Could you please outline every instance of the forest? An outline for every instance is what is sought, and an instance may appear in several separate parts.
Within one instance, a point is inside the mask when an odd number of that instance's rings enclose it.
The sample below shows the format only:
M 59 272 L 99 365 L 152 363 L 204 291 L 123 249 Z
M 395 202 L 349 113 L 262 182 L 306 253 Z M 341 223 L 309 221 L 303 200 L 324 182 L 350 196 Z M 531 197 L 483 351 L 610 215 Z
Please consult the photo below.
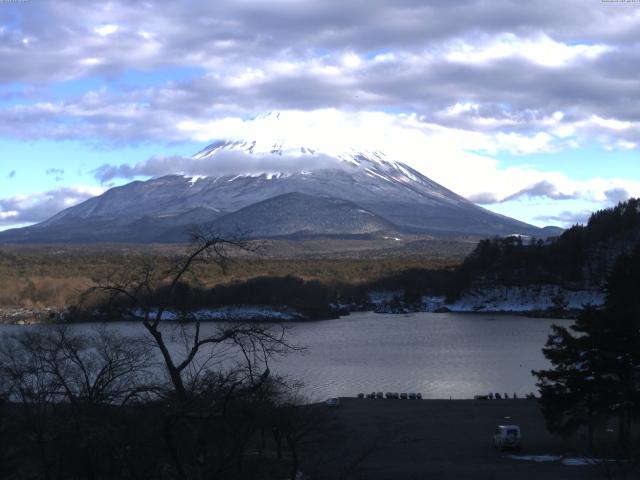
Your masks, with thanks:
M 289 259 L 231 253 L 224 269 L 209 265 L 196 265 L 191 276 L 180 280 L 171 308 L 181 312 L 235 305 L 263 305 L 292 308 L 309 318 L 328 318 L 349 311 L 373 308 L 369 300 L 370 292 L 389 291 L 400 292 L 401 301 L 419 309 L 422 295 L 439 295 L 453 301 L 469 288 L 485 286 L 551 284 L 570 289 L 602 289 L 618 255 L 630 252 L 640 241 L 640 199 L 631 199 L 611 208 L 595 212 L 586 225 L 577 225 L 567 230 L 559 237 L 540 239 L 517 236 L 498 237 L 482 240 L 476 246 L 455 244 L 452 251 L 432 249 L 429 254 L 397 257 L 336 259 L 326 258 L 303 258 Z M 0 256 L 0 267 L 6 286 L 0 294 L 0 302 L 6 306 L 20 304 L 34 306 L 53 305 L 67 312 L 66 319 L 84 320 L 87 312 L 100 311 L 104 319 L 110 316 L 110 305 L 95 298 L 88 301 L 80 294 L 105 280 L 126 277 L 126 273 L 153 264 L 156 272 L 155 282 L 148 293 L 149 301 L 157 303 L 166 294 L 166 277 L 160 272 L 169 272 L 180 254 L 173 248 L 149 251 L 108 249 L 44 254 L 40 251 L 26 253 L 4 252 Z M 16 281 L 15 275 L 29 280 Z M 27 269 L 40 269 L 29 275 Z

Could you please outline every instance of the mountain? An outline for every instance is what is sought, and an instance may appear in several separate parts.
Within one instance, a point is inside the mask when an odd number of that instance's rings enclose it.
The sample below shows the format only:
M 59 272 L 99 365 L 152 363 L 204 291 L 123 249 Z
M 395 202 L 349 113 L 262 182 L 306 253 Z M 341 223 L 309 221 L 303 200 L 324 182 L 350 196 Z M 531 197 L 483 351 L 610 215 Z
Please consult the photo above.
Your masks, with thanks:
M 397 227 L 372 212 L 365 210 L 353 203 L 342 199 L 327 197 L 318 197 L 295 192 L 281 195 L 251 205 L 212 221 L 209 225 L 212 230 L 224 236 L 241 236 L 245 238 L 269 238 L 285 236 L 296 236 L 331 235 L 336 236 L 365 235 L 382 232 L 396 232 Z M 165 235 L 166 240 L 178 242 L 186 240 L 188 236 L 183 228 L 177 227 Z
M 76 206 L 67 209 L 40 224 L 0 233 L 0 243 L 169 242 L 185 239 L 183 231 L 198 225 L 210 225 L 221 231 L 245 231 L 264 238 L 288 235 L 360 235 L 381 232 L 412 233 L 435 235 L 468 234 L 488 236 L 517 234 L 547 236 L 542 229 L 483 209 L 426 177 L 406 164 L 387 158 L 382 152 L 361 150 L 334 151 L 330 148 L 302 146 L 297 142 L 270 138 L 260 140 L 215 142 L 186 161 L 192 171 L 197 169 L 198 175 L 175 174 L 115 187 Z

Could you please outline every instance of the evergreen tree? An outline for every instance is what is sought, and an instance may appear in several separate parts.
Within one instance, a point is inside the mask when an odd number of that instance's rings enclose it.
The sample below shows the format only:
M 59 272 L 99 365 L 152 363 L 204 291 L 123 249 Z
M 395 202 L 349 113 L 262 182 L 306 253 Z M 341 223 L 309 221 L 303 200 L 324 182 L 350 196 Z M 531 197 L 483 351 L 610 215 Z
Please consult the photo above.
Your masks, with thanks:
M 606 302 L 604 309 L 587 308 L 570 328 L 554 326 L 543 351 L 552 364 L 552 369 L 532 372 L 538 379 L 537 385 L 541 394 L 541 405 L 549 430 L 561 434 L 570 434 L 582 427 L 588 427 L 590 445 L 593 439 L 594 421 L 615 417 L 619 419 L 618 438 L 621 445 L 626 445 L 630 435 L 632 422 L 640 413 L 640 296 L 638 290 L 640 283 L 640 246 L 630 255 L 624 255 L 619 258 L 609 278 Z

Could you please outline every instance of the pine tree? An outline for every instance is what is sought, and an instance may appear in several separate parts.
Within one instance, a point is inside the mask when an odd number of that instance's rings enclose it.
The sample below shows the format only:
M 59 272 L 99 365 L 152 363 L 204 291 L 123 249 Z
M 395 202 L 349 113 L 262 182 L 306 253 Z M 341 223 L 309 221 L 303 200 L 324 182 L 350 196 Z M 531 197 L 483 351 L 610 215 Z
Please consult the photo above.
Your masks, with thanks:
M 615 417 L 619 419 L 618 438 L 621 445 L 626 445 L 629 439 L 632 422 L 640 413 L 640 291 L 640 246 L 630 255 L 620 256 L 608 280 L 607 298 L 604 309 L 586 308 L 571 328 L 555 326 L 543 350 L 552 365 L 551 369 L 532 372 L 538 379 L 537 385 L 541 394 L 541 405 L 549 430 L 561 434 L 572 434 L 582 427 L 587 427 L 589 434 L 589 443 L 592 444 L 594 427 L 597 421 Z

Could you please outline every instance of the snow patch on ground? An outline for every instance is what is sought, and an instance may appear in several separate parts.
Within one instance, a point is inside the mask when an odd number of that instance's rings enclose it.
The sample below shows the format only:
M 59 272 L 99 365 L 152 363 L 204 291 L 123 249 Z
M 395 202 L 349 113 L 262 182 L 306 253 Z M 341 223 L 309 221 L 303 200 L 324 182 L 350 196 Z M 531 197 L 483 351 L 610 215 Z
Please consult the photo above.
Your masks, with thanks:
M 561 462 L 563 465 L 574 466 L 588 466 L 604 462 L 602 459 L 580 458 L 563 458 Z
M 191 187 L 199 180 L 202 179 L 207 178 L 207 176 L 195 175 L 197 176 L 184 177 L 188 179 L 188 183 L 189 183 Z
M 555 455 L 511 455 L 506 457 L 514 460 L 540 462 L 555 462 L 560 461 L 561 464 L 568 466 L 590 466 L 599 464 L 605 462 L 615 462 L 615 460 L 597 458 L 575 457 L 566 457 Z
M 424 311 L 429 312 L 434 312 L 446 305 L 445 304 L 445 296 L 422 296 L 422 302 Z
M 386 290 L 384 291 L 374 291 L 368 293 L 369 301 L 372 304 L 377 306 L 394 301 L 394 299 L 401 298 L 405 295 L 403 290 Z
M 462 295 L 458 300 L 445 306 L 450 310 L 456 312 L 486 311 L 497 312 L 513 312 L 542 311 L 552 309 L 575 310 L 581 310 L 587 305 L 600 306 L 604 304 L 604 294 L 598 291 L 588 290 L 568 290 L 555 285 L 532 285 L 530 286 L 499 286 L 471 290 Z
M 185 315 L 175 311 L 168 310 L 163 313 L 162 320 L 168 321 L 187 320 L 210 321 L 295 321 L 307 319 L 304 315 L 292 309 L 278 309 L 268 306 L 238 305 L 196 310 Z M 143 317 L 144 313 L 140 310 L 136 310 L 131 313 L 138 317 Z M 152 319 L 156 312 L 152 312 L 151 317 Z
M 511 455 L 506 457 L 515 460 L 527 461 L 540 462 L 552 462 L 561 460 L 564 457 L 556 455 Z
M 605 300 L 603 292 L 592 290 L 570 290 L 554 285 L 509 286 L 499 285 L 500 286 L 478 288 L 465 292 L 458 300 L 447 304 L 445 296 L 422 296 L 421 305 L 403 305 L 404 290 L 390 290 L 369 292 L 369 302 L 378 308 L 394 303 L 400 302 L 403 306 L 410 309 L 428 312 L 447 311 L 458 312 L 526 312 L 563 311 L 581 310 L 587 305 L 602 306 Z

